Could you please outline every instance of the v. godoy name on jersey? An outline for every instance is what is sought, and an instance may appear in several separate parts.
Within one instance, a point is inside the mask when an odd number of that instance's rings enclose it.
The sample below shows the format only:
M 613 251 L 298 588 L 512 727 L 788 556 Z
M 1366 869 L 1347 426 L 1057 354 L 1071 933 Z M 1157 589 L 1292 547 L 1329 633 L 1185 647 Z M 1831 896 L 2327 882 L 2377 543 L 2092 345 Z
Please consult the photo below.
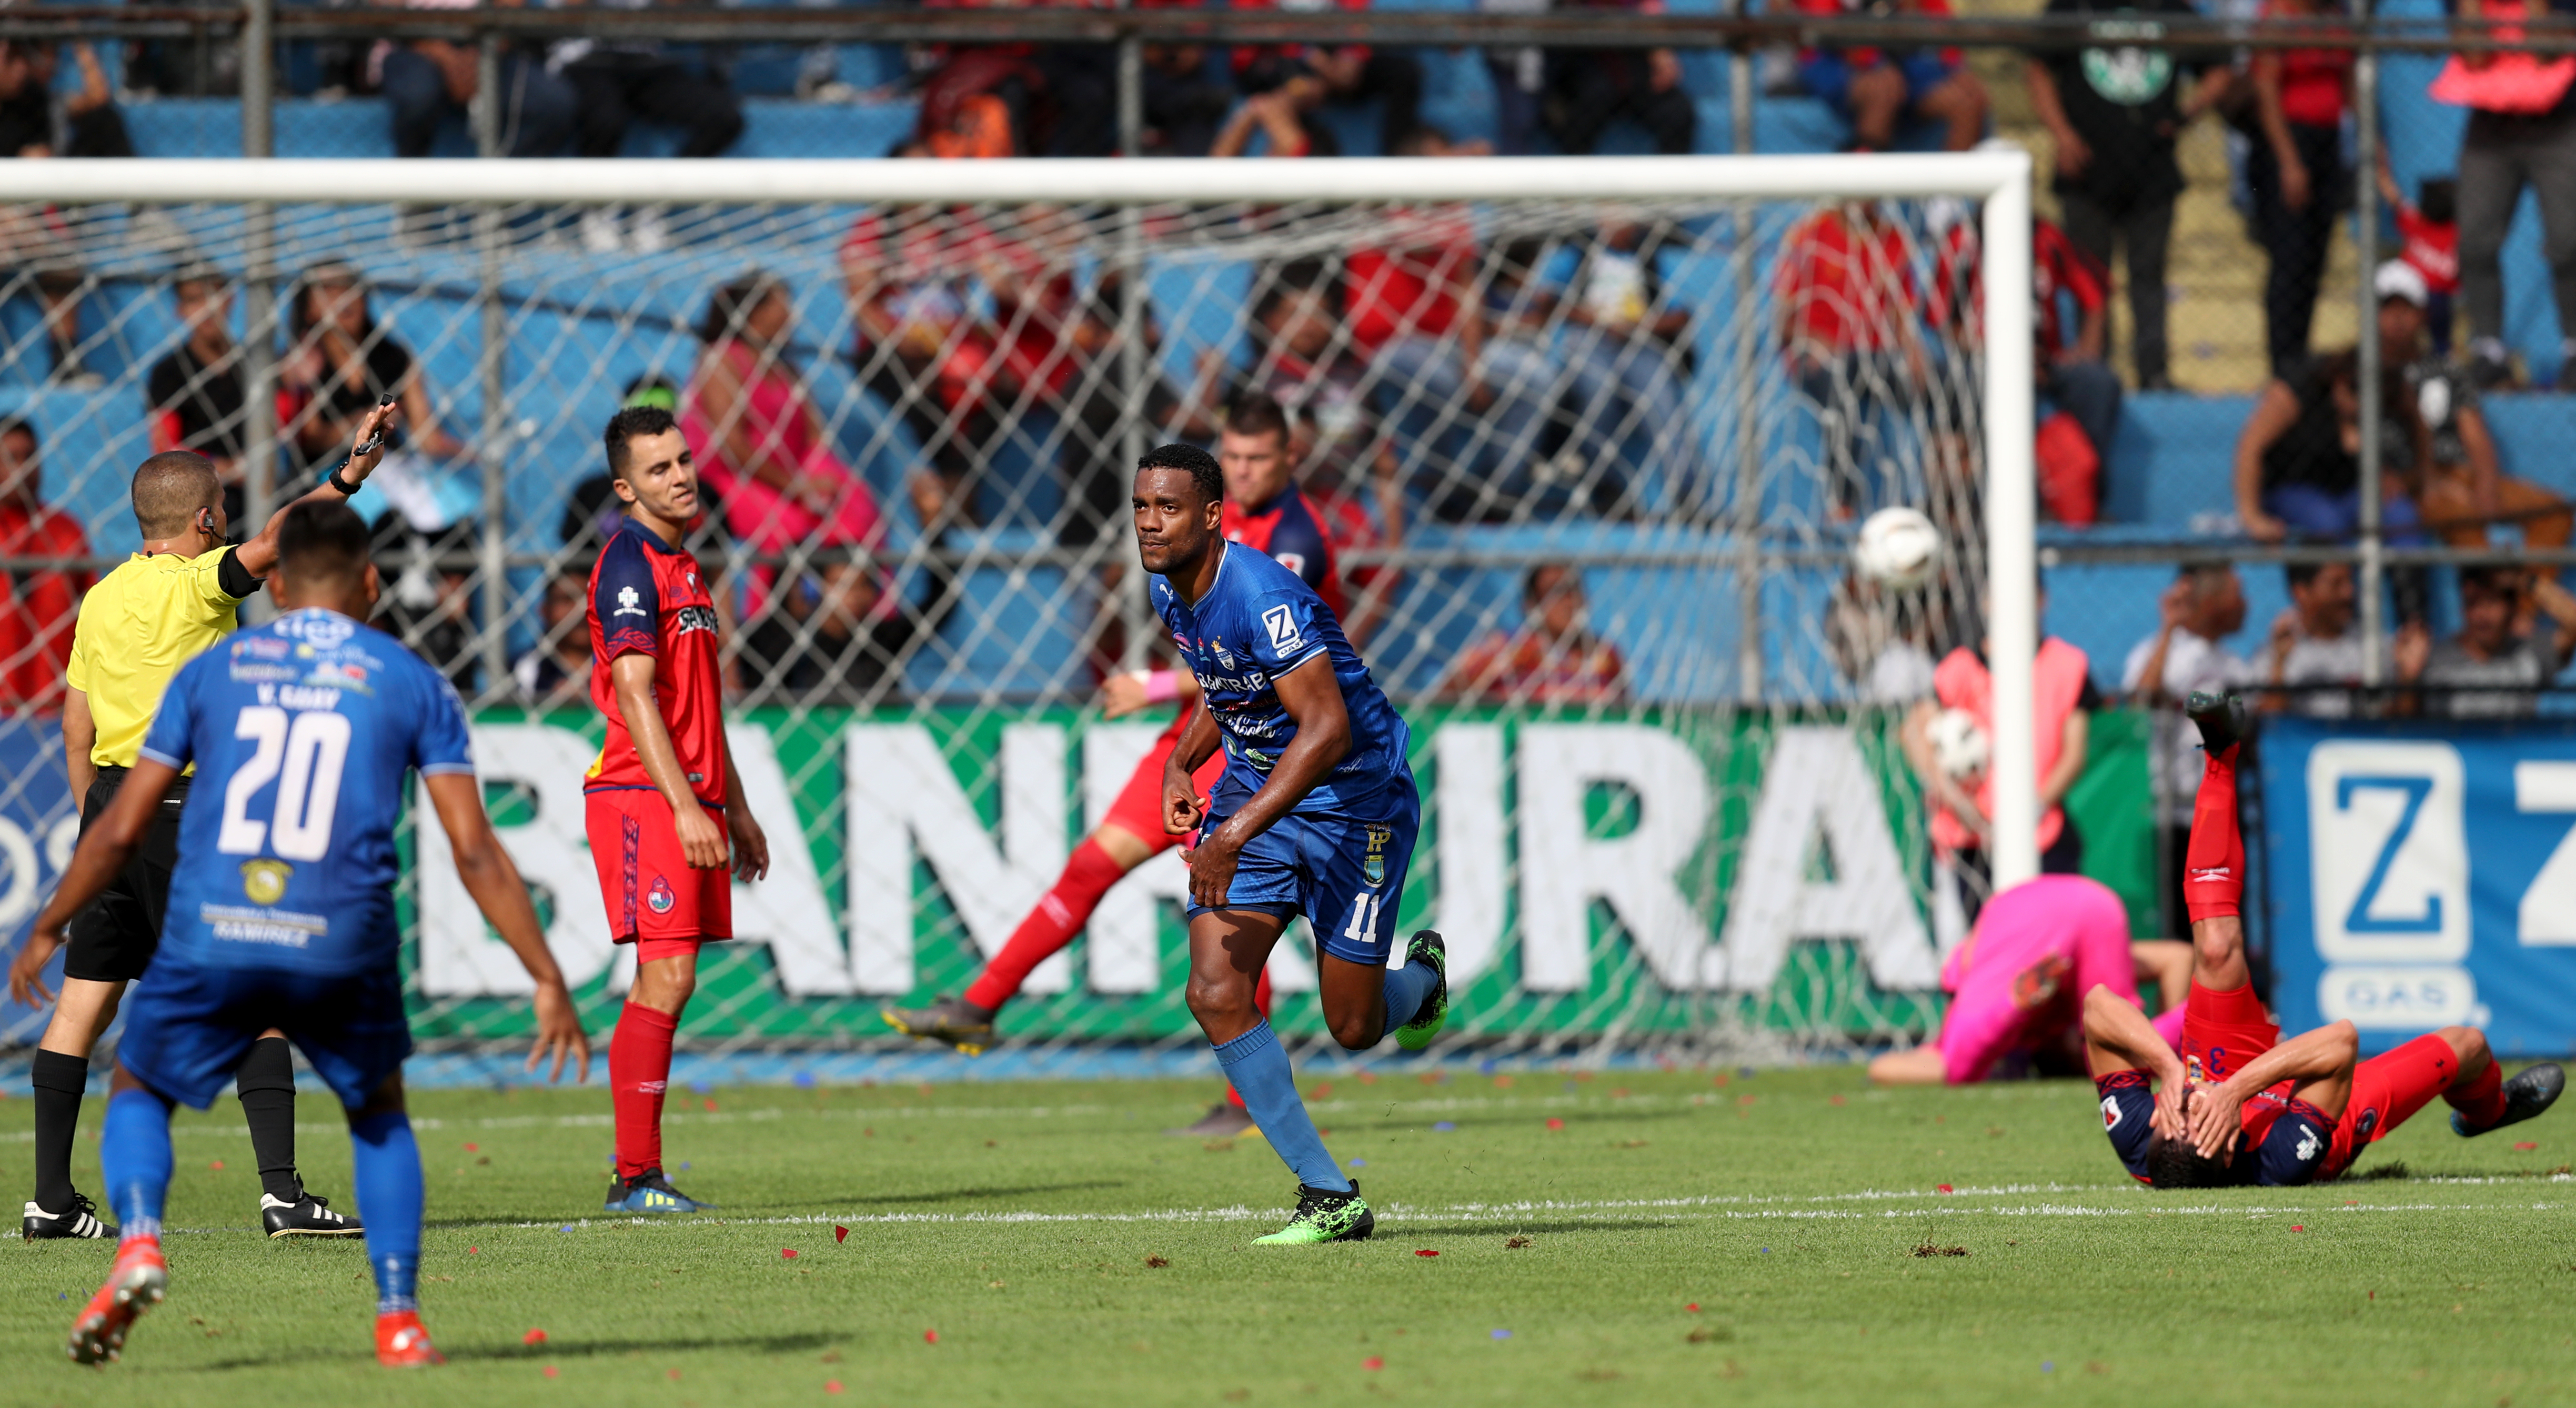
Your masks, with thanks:
M 1215 580 L 1196 606 L 1184 603 L 1165 576 L 1150 577 L 1149 595 L 1222 731 L 1229 764 L 1211 802 L 1214 812 L 1228 813 L 1260 787 L 1297 730 L 1277 694 L 1274 679 L 1322 654 L 1343 695 L 1351 729 L 1351 750 L 1298 807 L 1299 811 L 1337 811 L 1365 817 L 1400 779 L 1409 797 L 1408 728 L 1376 685 L 1320 596 L 1297 574 L 1261 551 L 1225 543 Z
M 196 657 L 175 675 L 142 746 L 142 757 L 174 767 L 198 767 L 193 799 L 182 815 L 160 958 L 200 968 L 271 968 L 332 977 L 392 967 L 399 944 L 392 891 L 400 867 L 393 834 L 404 807 L 406 773 L 474 775 L 464 707 L 444 678 L 390 636 L 330 611 L 305 608 L 233 637 Z
M 622 654 L 639 653 L 655 657 L 654 696 L 694 795 L 711 806 L 726 804 L 717 622 L 712 596 L 695 559 L 628 518 L 603 548 L 591 577 L 588 617 L 594 656 L 589 692 L 608 725 L 602 751 L 586 775 L 585 790 L 654 787 L 637 754 L 614 691 L 611 663 Z

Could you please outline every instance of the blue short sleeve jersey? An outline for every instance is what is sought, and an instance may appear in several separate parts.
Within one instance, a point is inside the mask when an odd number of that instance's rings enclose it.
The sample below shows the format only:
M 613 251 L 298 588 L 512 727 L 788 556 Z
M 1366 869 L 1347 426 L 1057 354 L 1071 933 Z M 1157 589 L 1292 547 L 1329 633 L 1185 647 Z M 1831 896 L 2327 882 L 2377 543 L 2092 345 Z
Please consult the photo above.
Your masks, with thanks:
M 1214 582 L 1199 603 L 1184 603 L 1165 576 L 1150 578 L 1149 597 L 1202 689 L 1204 700 L 1220 727 L 1229 765 L 1212 794 L 1212 811 L 1227 815 L 1261 786 L 1298 727 L 1280 701 L 1274 679 L 1299 666 L 1332 669 L 1343 696 L 1351 730 L 1351 751 L 1298 805 L 1298 812 L 1334 812 L 1362 818 L 1414 804 L 1414 787 L 1408 764 L 1409 730 L 1344 636 L 1336 617 L 1301 576 L 1264 553 L 1239 544 L 1220 543 L 1221 558 Z
M 308 608 L 235 635 L 194 659 L 173 678 L 143 746 L 141 756 L 173 767 L 197 766 L 197 781 L 184 811 L 159 957 L 197 968 L 262 968 L 330 977 L 394 968 L 399 942 L 392 891 L 400 867 L 393 833 L 404 808 L 406 773 L 474 775 L 465 709 L 445 679 L 390 636 L 332 612 Z

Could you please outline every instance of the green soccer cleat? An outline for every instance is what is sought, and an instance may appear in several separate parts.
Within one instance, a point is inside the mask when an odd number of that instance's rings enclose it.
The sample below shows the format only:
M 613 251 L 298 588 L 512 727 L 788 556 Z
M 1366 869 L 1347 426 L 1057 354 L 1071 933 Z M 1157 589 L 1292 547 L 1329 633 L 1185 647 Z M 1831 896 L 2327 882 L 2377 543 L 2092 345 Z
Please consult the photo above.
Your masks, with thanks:
M 1407 943 L 1407 965 L 1423 964 L 1432 968 L 1440 979 L 1412 1021 L 1398 1028 L 1394 1034 L 1398 1045 L 1404 1050 L 1418 1052 L 1427 1048 L 1444 1027 L 1449 1008 L 1449 995 L 1447 987 L 1445 943 L 1437 931 L 1426 929 L 1415 933 Z
M 1277 1232 L 1255 1239 L 1254 1245 L 1318 1245 L 1332 1242 L 1366 1240 L 1374 1231 L 1374 1217 L 1355 1183 L 1348 1191 L 1324 1190 L 1300 1184 L 1298 1207 L 1289 1224 Z
M 995 1040 L 994 1014 L 956 997 L 941 993 L 927 1008 L 881 1008 L 882 1019 L 891 1027 L 905 1036 L 942 1042 L 970 1057 L 981 1055 Z

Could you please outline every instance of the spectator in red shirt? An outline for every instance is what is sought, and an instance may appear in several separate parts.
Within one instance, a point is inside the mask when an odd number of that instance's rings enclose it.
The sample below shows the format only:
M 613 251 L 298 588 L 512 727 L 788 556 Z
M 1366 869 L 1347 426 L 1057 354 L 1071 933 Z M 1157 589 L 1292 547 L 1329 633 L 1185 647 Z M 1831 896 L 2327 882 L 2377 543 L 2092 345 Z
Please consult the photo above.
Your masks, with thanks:
M 60 708 L 79 602 L 93 579 L 88 572 L 64 567 L 5 572 L 7 594 L 0 602 L 0 708 Z M 0 566 L 21 558 L 80 558 L 90 555 L 86 536 L 76 520 L 45 505 L 40 498 L 42 473 L 37 432 L 29 422 L 15 417 L 0 421 Z
M 2418 200 L 2408 202 L 2390 171 L 2384 149 L 2379 160 L 2378 179 L 2381 195 L 2391 210 L 2401 241 L 2398 258 L 2422 275 L 2427 293 L 2425 308 L 2430 355 L 2436 360 L 2447 362 L 2451 351 L 2454 299 L 2460 288 L 2457 210 L 2457 182 L 2450 178 L 2427 178 L 2420 183 Z
M 1598 705 L 1623 703 L 1629 697 L 1624 662 L 1616 646 L 1594 635 L 1586 625 L 1587 603 L 1581 571 L 1568 564 L 1542 564 L 1529 569 L 1522 586 L 1523 623 L 1516 631 L 1495 630 L 1470 646 L 1457 661 L 1443 687 L 1444 694 L 1464 701 L 1540 705 Z
M 1880 416 L 1903 416 L 1918 400 L 1928 369 L 1904 233 L 1869 201 L 1825 207 L 1804 218 L 1785 236 L 1774 282 L 1782 346 L 1789 373 L 1816 411 L 1823 437 L 1830 503 L 1837 517 L 1855 516 L 1863 508 L 1862 464 L 1882 462 Z
M 1965 151 L 1982 138 L 1990 99 L 1956 48 L 1898 51 L 1869 47 L 1844 48 L 1821 46 L 1802 52 L 1799 71 L 1805 86 L 1853 124 L 1853 149 L 1883 152 L 1893 143 L 1899 121 L 1933 121 L 1944 125 L 1944 145 L 1948 150 Z M 1823 15 L 1892 8 L 1899 13 L 1945 16 L 1951 13 L 1946 0 L 1831 0 L 1797 0 L 1800 12 Z
M 2107 458 L 2123 402 L 2123 385 L 2104 359 L 2107 340 L 2110 285 L 2109 269 L 2052 222 L 2034 219 L 2032 240 L 2035 366 L 2040 397 L 2073 416 L 2098 454 Z M 1941 276 L 1933 292 L 1932 322 L 1967 351 L 1981 340 L 1982 286 L 1975 225 L 1963 215 L 1947 228 L 1939 262 Z
M 2313 315 L 2335 225 L 2351 174 L 2342 157 L 2342 122 L 2348 107 L 2352 52 L 2334 49 L 2267 49 L 2256 52 L 2252 69 L 2260 131 L 2245 166 L 2254 197 L 2256 234 L 2270 257 L 2265 289 L 2267 349 L 2274 375 L 2287 379 L 2308 359 Z M 2265 0 L 2264 18 L 2299 19 L 2340 13 L 2331 0 Z

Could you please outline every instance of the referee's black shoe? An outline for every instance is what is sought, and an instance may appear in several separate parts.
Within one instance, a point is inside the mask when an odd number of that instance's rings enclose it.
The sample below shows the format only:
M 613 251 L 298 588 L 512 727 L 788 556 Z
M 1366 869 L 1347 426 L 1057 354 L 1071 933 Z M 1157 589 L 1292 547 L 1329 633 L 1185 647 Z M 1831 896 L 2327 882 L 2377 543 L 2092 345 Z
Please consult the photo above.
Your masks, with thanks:
M 47 1213 L 37 1202 L 30 1200 L 23 1206 L 22 1235 L 25 1240 L 72 1239 L 103 1239 L 116 1237 L 118 1229 L 95 1216 L 96 1206 L 88 1197 L 75 1193 L 69 1208 L 59 1213 Z
M 291 1203 L 264 1193 L 261 1200 L 263 1226 L 271 1239 L 290 1237 L 355 1237 L 364 1234 L 361 1220 L 329 1209 L 325 1198 L 300 1190 L 300 1197 Z

